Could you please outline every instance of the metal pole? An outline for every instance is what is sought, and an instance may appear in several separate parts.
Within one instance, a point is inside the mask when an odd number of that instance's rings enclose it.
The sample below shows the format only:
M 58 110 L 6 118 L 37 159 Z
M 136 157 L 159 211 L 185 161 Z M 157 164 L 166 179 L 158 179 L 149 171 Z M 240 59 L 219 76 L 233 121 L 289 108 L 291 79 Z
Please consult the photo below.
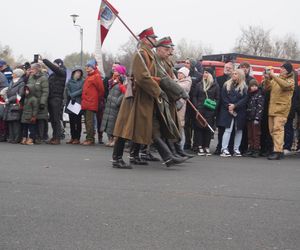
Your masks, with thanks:
M 83 67 L 83 28 L 80 28 L 80 33 L 81 45 L 81 49 L 80 58 L 81 70 Z

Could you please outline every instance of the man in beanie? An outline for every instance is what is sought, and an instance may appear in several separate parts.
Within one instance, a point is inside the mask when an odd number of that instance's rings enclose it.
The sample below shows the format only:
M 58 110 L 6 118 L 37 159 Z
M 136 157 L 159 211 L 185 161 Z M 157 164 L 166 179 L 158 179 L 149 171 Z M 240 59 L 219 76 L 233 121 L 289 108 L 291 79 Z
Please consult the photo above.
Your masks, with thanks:
M 95 145 L 94 130 L 95 126 L 94 125 L 94 117 L 99 108 L 99 99 L 104 98 L 104 87 L 102 79 L 100 73 L 97 69 L 95 60 L 91 60 L 87 62 L 86 66 L 87 78 L 86 78 L 83 86 L 82 95 L 81 107 L 85 112 L 85 122 L 87 135 L 86 136 L 86 140 L 81 144 L 86 146 Z
M 249 83 L 248 93 L 247 114 L 247 124 L 248 142 L 249 146 L 247 151 L 244 156 L 250 156 L 255 158 L 259 156 L 260 148 L 261 123 L 263 113 L 264 103 L 264 97 L 261 90 L 258 85 L 258 83 L 255 79 L 251 79 Z
M 273 154 L 268 157 L 269 160 L 277 160 L 281 159 L 283 154 L 284 134 L 284 127 L 287 121 L 291 106 L 291 101 L 295 87 L 295 83 L 292 64 L 289 62 L 285 62 L 281 67 L 280 75 L 278 76 L 274 74 L 273 70 L 269 70 L 265 72 L 265 83 L 266 89 L 270 89 L 269 117 L 269 127 L 270 133 L 272 137 L 274 145 L 274 149 Z
M 13 73 L 11 68 L 7 65 L 6 61 L 2 60 L 0 60 L 0 71 L 4 74 L 7 79 L 7 80 L 9 84 L 12 80 L 12 75 Z
M 247 61 L 243 62 L 239 65 L 239 69 L 242 69 L 244 71 L 245 75 L 245 81 L 248 87 L 250 82 L 250 81 L 254 79 L 255 78 L 250 75 L 251 67 L 251 66 Z M 240 150 L 242 153 L 246 153 L 248 149 L 248 136 L 247 126 L 245 126 L 243 130 L 242 142 L 241 143 Z
M 31 71 L 30 76 L 27 83 L 28 88 L 32 90 L 31 94 L 37 97 L 38 103 L 38 111 L 36 119 L 37 129 L 37 133 L 35 141 L 36 144 L 41 144 L 44 137 L 44 135 L 48 125 L 48 105 L 49 85 L 48 80 L 44 73 L 42 72 L 42 68 L 41 64 L 37 63 L 35 63 L 31 65 Z
M 66 80 L 66 69 L 61 59 L 56 59 L 53 63 L 46 59 L 43 59 L 40 55 L 40 58 L 43 62 L 52 72 L 49 77 L 48 82 L 49 80 L 49 89 L 48 106 L 50 118 L 51 125 L 52 127 L 53 133 L 52 137 L 47 144 L 56 145 L 60 144 L 61 130 L 61 119 L 63 103 L 65 86 Z

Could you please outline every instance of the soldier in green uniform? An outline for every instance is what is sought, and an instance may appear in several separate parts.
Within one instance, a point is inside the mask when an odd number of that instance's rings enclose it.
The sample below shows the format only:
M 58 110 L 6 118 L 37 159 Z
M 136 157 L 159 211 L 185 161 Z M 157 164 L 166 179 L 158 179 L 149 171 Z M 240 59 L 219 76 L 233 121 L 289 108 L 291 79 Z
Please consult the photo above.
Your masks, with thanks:
M 169 76 L 169 84 L 173 87 L 164 89 L 169 99 L 169 107 L 172 118 L 175 123 L 178 130 L 179 130 L 179 121 L 177 113 L 177 107 L 176 103 L 180 98 L 182 96 L 187 96 L 187 93 L 178 85 L 176 81 L 176 77 L 174 73 L 174 65 L 171 59 L 174 49 L 174 45 L 170 37 L 164 37 L 157 42 L 156 47 L 156 51 L 158 63 L 159 67 L 158 68 L 159 74 L 164 74 Z M 194 156 L 185 152 L 181 149 L 180 142 L 181 138 L 175 138 L 175 139 L 167 141 L 170 148 L 174 156 L 179 157 L 184 157 L 186 159 Z M 161 83 L 161 87 L 164 88 L 164 87 Z

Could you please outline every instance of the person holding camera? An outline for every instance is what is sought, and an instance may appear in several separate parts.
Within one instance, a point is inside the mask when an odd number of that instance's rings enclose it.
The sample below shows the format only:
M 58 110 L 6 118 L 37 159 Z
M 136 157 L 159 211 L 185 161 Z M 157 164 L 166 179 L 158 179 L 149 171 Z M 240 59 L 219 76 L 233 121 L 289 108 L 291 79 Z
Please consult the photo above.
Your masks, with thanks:
M 53 135 L 48 144 L 55 145 L 60 144 L 61 132 L 61 117 L 63 104 L 64 94 L 66 79 L 66 69 L 62 60 L 57 58 L 53 63 L 46 59 L 42 59 L 39 55 L 39 59 L 43 61 L 43 62 L 52 72 L 49 77 L 48 82 L 49 80 L 49 90 L 48 105 L 51 125 L 53 131 Z
M 291 102 L 294 90 L 295 83 L 292 64 L 289 62 L 285 62 L 281 67 L 280 75 L 278 77 L 272 69 L 267 69 L 264 74 L 265 80 L 264 79 L 265 88 L 270 90 L 270 98 L 268 118 L 269 124 L 269 129 L 271 136 L 273 140 L 274 147 L 273 152 L 268 158 L 270 160 L 278 160 L 282 159 L 283 155 L 284 133 L 284 127 L 287 121 L 288 116 L 291 108 Z

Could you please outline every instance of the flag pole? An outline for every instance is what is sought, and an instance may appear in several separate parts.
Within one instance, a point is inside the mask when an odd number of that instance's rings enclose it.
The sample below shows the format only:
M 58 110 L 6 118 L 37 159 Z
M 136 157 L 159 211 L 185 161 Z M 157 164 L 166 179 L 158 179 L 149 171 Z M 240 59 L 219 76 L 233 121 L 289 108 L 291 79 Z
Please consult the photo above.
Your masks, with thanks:
M 112 10 L 116 16 L 125 27 L 138 42 L 139 42 L 139 39 L 138 38 L 134 33 L 122 19 L 119 15 L 119 14 L 114 11 L 114 9 L 112 9 Z M 112 5 L 106 0 L 103 0 L 103 2 L 104 2 L 110 6 Z

